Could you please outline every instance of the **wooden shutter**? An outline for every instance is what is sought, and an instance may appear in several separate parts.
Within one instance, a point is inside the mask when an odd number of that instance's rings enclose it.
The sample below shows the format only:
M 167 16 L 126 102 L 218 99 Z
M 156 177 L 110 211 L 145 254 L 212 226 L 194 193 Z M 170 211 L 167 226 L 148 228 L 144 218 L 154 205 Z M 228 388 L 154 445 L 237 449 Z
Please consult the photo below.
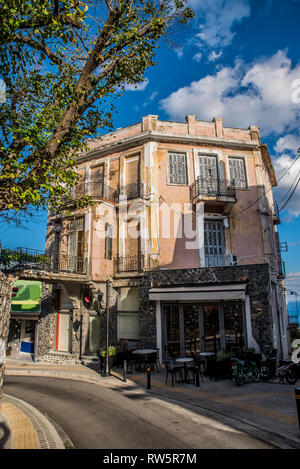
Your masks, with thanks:
M 169 183 L 174 184 L 187 184 L 187 173 L 186 154 L 178 153 L 169 153 Z
M 229 158 L 229 166 L 230 178 L 230 182 L 234 184 L 236 188 L 246 188 L 247 184 L 246 184 L 245 163 L 243 158 Z
M 136 156 L 133 158 L 127 158 L 126 161 L 126 185 L 133 184 L 137 184 L 140 180 L 140 158 Z
M 224 240 L 223 223 L 220 221 L 215 221 L 205 220 L 204 227 L 204 234 L 205 256 L 205 266 L 224 266 L 224 253 L 225 251 Z
M 103 256 L 107 259 L 112 259 L 112 225 L 108 224 L 106 224 L 105 227 L 105 256 Z
M 102 164 L 98 166 L 91 169 L 91 184 L 90 195 L 101 196 L 103 195 L 104 174 L 104 164 Z

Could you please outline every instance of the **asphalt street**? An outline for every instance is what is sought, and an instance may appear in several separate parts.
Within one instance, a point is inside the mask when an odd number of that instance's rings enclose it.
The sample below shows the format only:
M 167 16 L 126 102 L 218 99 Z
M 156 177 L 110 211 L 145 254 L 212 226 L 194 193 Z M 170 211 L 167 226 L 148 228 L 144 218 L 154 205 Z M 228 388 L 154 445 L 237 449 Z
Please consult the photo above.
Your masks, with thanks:
M 272 446 L 242 432 L 198 413 L 179 404 L 171 403 L 159 398 L 124 387 L 110 388 L 90 383 L 64 379 L 28 376 L 7 376 L 5 381 L 4 392 L 27 402 L 52 419 L 64 430 L 77 449 L 222 449 L 266 449 Z

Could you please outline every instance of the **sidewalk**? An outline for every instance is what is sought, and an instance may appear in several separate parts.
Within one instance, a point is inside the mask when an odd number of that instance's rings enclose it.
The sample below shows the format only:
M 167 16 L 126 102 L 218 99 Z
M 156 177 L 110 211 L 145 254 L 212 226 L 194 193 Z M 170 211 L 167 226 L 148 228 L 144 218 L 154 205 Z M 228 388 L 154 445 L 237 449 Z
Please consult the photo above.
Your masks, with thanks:
M 4 394 L 0 410 L 0 449 L 66 449 L 63 441 L 51 422 L 36 409 L 27 403 L 14 397 Z
M 93 370 L 82 365 L 51 365 L 20 362 L 8 359 L 6 367 L 6 375 L 51 376 L 85 381 L 99 385 L 106 386 L 127 396 L 134 393 L 141 395 L 150 394 L 161 401 L 175 403 L 191 410 L 196 413 L 207 416 L 250 434 L 279 448 L 300 448 L 300 436 L 294 392 L 295 386 L 274 382 L 262 383 L 264 382 L 246 384 L 240 387 L 236 386 L 231 380 L 211 381 L 207 378 L 200 382 L 200 388 L 190 384 L 181 384 L 175 383 L 173 389 L 170 383 L 165 386 L 165 371 L 151 373 L 151 391 L 146 391 L 147 378 L 145 373 L 138 373 L 128 374 L 127 382 L 123 383 L 122 369 L 113 370 L 111 377 L 102 378 L 97 370 Z

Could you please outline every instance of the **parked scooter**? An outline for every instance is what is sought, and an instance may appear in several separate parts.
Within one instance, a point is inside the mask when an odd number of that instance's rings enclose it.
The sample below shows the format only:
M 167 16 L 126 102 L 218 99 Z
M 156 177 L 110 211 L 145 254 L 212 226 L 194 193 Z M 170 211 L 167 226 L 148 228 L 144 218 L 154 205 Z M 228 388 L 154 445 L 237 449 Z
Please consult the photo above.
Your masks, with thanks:
M 279 377 L 279 383 L 283 383 L 285 379 L 289 385 L 290 384 L 294 385 L 300 377 L 300 361 L 299 359 L 298 363 L 292 362 L 294 361 L 289 361 L 284 364 L 278 368 L 277 368 L 276 372 L 276 376 Z
M 232 358 L 232 377 L 236 384 L 240 387 L 245 381 L 249 381 L 258 382 L 259 380 L 259 371 L 255 363 L 251 361 L 247 361 L 241 360 L 237 358 Z

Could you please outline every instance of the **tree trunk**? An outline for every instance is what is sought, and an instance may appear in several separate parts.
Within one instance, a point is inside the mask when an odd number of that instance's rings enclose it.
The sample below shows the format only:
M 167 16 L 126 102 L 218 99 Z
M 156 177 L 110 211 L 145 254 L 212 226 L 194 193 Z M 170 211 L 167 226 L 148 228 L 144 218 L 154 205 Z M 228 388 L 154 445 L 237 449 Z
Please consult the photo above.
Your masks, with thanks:
M 2 392 L 4 375 L 6 358 L 6 347 L 10 314 L 11 302 L 12 287 L 15 279 L 13 277 L 7 276 L 0 272 L 0 405 L 1 407 L 2 396 Z

